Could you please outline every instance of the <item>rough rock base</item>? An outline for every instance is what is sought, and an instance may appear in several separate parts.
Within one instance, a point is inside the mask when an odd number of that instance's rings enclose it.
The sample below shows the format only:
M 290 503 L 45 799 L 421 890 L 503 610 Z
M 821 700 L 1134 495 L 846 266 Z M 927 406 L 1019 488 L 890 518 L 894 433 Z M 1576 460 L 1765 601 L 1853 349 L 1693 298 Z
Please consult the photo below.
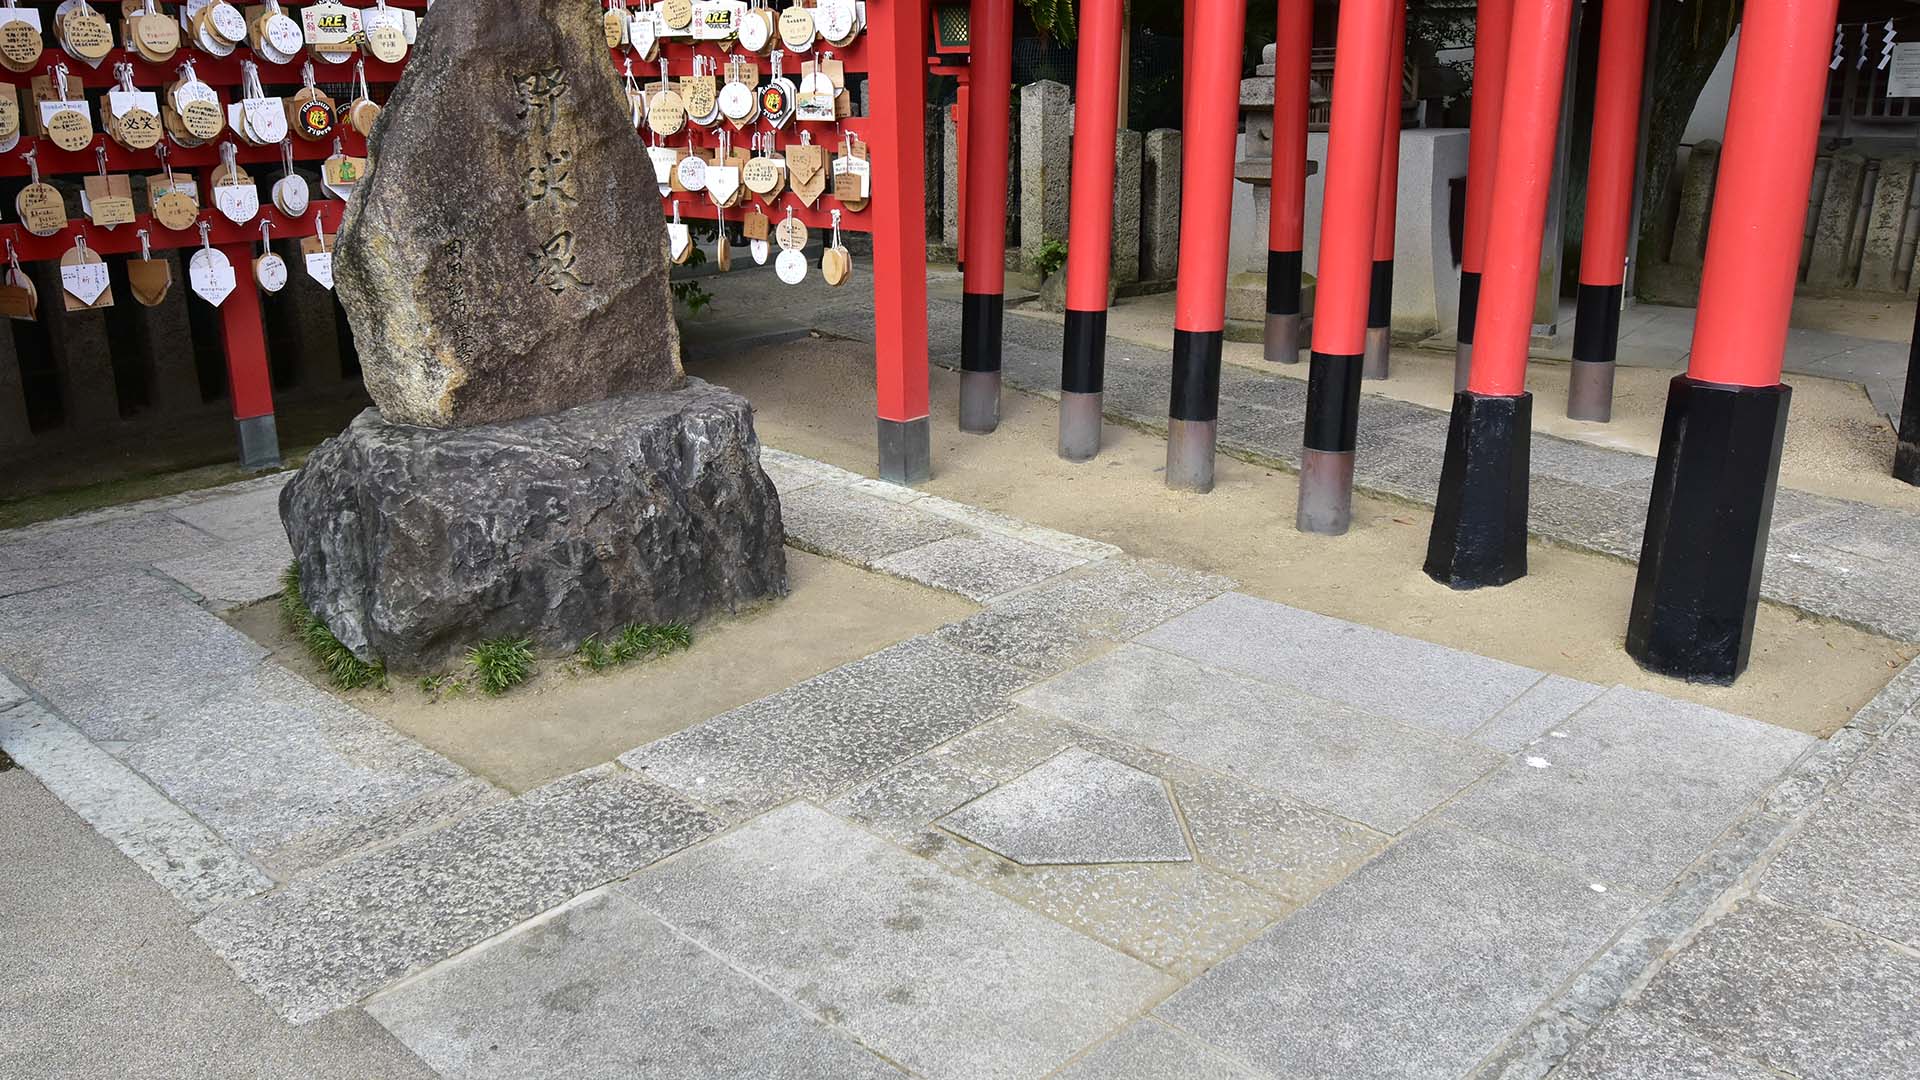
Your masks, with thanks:
M 635 622 L 689 621 L 787 591 L 778 493 L 761 468 L 750 405 L 731 392 L 691 378 L 680 391 L 610 399 L 547 416 L 448 430 L 390 424 L 371 408 L 316 450 L 281 495 L 281 510 L 310 607 L 354 653 L 403 673 L 441 670 L 476 642 L 503 637 L 528 637 L 543 651 L 569 651 L 589 636 Z

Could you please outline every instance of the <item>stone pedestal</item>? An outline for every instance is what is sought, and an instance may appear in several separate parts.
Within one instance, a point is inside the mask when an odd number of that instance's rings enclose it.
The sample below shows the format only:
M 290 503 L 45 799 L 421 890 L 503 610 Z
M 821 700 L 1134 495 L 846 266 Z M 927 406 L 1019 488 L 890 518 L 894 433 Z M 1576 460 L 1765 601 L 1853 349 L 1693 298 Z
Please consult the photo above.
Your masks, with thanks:
M 779 496 L 761 468 L 749 403 L 730 392 L 691 378 L 682 390 L 603 400 L 550 415 L 445 430 L 393 424 L 371 409 L 315 451 L 281 495 L 281 510 L 310 607 L 351 650 L 399 672 L 432 672 L 449 666 L 471 645 L 489 639 L 527 637 L 545 652 L 569 652 L 585 639 L 633 623 L 690 621 L 787 592 Z

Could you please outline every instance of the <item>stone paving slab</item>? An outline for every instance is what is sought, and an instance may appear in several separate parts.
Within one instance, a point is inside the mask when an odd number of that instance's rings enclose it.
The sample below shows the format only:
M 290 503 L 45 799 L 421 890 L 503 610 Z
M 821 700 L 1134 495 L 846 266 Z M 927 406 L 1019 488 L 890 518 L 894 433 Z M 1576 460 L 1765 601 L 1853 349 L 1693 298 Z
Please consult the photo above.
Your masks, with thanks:
M 955 593 L 981 603 L 1015 590 L 1041 582 L 1084 564 L 1086 560 L 1016 540 L 991 535 L 954 536 L 881 558 L 871 564 L 875 570 Z
M 257 854 L 305 834 L 385 811 L 467 777 L 463 769 L 275 664 L 264 664 L 198 705 L 165 717 L 151 736 L 129 747 L 124 758 L 177 802 L 242 849 Z
M 977 725 L 1008 708 L 1009 696 L 1029 679 L 1006 665 L 948 647 L 929 636 L 913 638 L 621 755 L 621 762 L 731 818 L 745 817 L 799 796 L 825 798 Z
M 1044 675 L 1062 671 L 1232 588 L 1235 583 L 1224 578 L 1139 559 L 1113 557 L 1031 588 L 999 598 L 980 613 L 936 632 L 942 641 Z
M 412 834 L 431 830 L 511 797 L 504 791 L 482 779 L 470 776 L 432 786 L 419 796 L 375 812 L 349 818 L 339 824 L 317 827 L 257 853 L 256 859 L 282 880 L 292 879 L 342 859 L 388 845 Z
M 291 550 L 284 538 L 270 535 L 245 541 L 221 544 L 182 558 L 155 563 L 155 569 L 192 590 L 221 610 L 247 605 L 278 596 L 282 590 L 282 576 L 292 560 Z
M 1558 985 L 1600 950 L 1631 915 L 1635 904 L 1623 894 L 1603 891 L 1554 863 L 1451 828 L 1435 827 L 1418 831 L 1177 993 L 1155 1011 L 1168 1022 L 1276 1076 L 1448 1078 L 1463 1076 L 1552 995 Z
M 1554 1073 L 1555 1080 L 1779 1080 L 1779 1074 L 1753 1062 L 1736 1058 L 1682 1031 L 1650 1020 L 1631 1008 L 1615 1014 Z
M 1129 645 L 1017 695 L 1019 703 L 1151 749 L 1180 758 L 1386 832 L 1404 829 L 1507 760 L 1491 750 L 1283 687 L 1206 667 L 1187 658 L 1138 645 Z M 1164 640 L 1159 631 L 1142 640 Z
M 1883 811 L 1903 816 L 1920 826 L 1920 757 L 1920 725 L 1907 723 L 1889 731 L 1845 783 L 1843 791 L 1848 797 L 1870 804 Z
M 1146 965 L 1098 945 L 982 887 L 953 877 L 814 807 L 796 803 L 769 813 L 622 885 L 618 891 L 644 905 L 675 929 L 891 1060 L 930 1078 L 1035 1077 L 1052 1070 L 1162 995 L 1173 982 Z
M 190 707 L 251 672 L 267 654 L 264 648 L 180 595 L 172 586 L 141 574 L 114 574 L 0 601 L 0 656 L 20 680 L 31 687 L 90 738 L 108 742 L 133 741 L 152 733 L 157 715 Z
M 209 535 L 163 513 L 144 511 L 108 517 L 69 519 L 0 533 L 0 597 L 95 578 L 105 573 L 144 566 L 152 562 L 187 557 L 217 544 Z
M 26 692 L 4 676 L 0 676 L 0 713 L 28 699 Z
M 1638 1000 L 1637 1009 L 1652 1021 L 1680 1028 L 1723 1049 L 1805 1080 L 1904 1080 L 1920 1074 L 1920 959 L 1880 940 L 1791 909 L 1749 898 L 1705 929 L 1654 977 Z
M 1646 692 L 1615 687 L 1564 724 L 1558 736 L 1541 740 L 1445 810 L 1446 819 L 1473 832 L 1582 867 L 1602 880 L 1649 893 L 1665 886 L 1755 803 L 1816 740 L 1802 734 Z
M 367 1005 L 370 1014 L 443 1076 L 489 1080 L 547 1077 L 617 1080 L 638 1076 L 741 1080 L 876 1080 L 903 1075 L 789 1000 L 730 966 L 623 895 L 602 891 L 566 906 L 379 996 Z
M 282 483 L 255 486 L 230 494 L 223 494 L 171 510 L 170 516 L 222 541 L 234 542 L 257 541 L 263 538 L 277 538 L 285 543 L 286 535 L 279 508 L 280 493 L 291 474 L 283 474 L 278 477 Z
M 1078 747 L 1070 748 L 940 819 L 941 827 L 1021 865 L 1181 862 L 1192 861 L 1186 837 L 1163 780 L 1129 766 Z
M 1759 889 L 1770 899 L 1875 933 L 1914 949 L 1920 949 L 1920 828 L 1913 820 L 1844 798 L 1829 798 L 1812 816 L 1805 827 L 1771 863 Z M 1920 788 L 1909 788 L 1908 802 L 1920 801 Z
M 1219 597 L 1141 637 L 1143 643 L 1368 712 L 1449 735 L 1466 736 L 1509 705 L 1543 676 L 1536 671 L 1233 592 Z
M 821 484 L 802 488 L 782 497 L 782 516 L 789 542 L 813 552 L 867 566 L 882 558 L 965 532 L 957 523 L 915 511 L 911 506 L 840 487 Z
M 1167 971 L 1187 977 L 1205 969 L 1297 906 L 1332 885 L 1376 852 L 1385 842 L 1379 834 L 1177 760 L 1022 709 L 909 760 L 831 803 L 830 809 L 937 863 Z M 1202 865 L 1025 867 L 929 827 L 930 822 L 1068 747 L 1080 747 L 1159 777 L 1172 786 Z
M 1472 740 L 1505 753 L 1515 753 L 1545 736 L 1603 694 L 1607 688 L 1554 674 L 1548 674 L 1518 697 L 1502 711 L 1473 732 Z
M 0 750 L 29 771 L 50 791 L 196 915 L 227 902 L 259 894 L 274 886 L 270 878 L 212 831 L 168 799 L 127 766 L 88 740 L 80 731 L 32 702 L 0 711 Z
M 290 1021 L 305 1022 L 348 1005 L 589 889 L 633 872 L 710 834 L 720 823 L 674 794 L 609 765 L 583 771 L 424 834 L 338 865 L 273 893 L 216 910 L 195 928 L 241 977 Z
M 1055 1075 L 1057 1080 L 1241 1080 L 1267 1080 L 1267 1075 L 1240 1063 L 1195 1038 L 1153 1018 L 1140 1019 Z

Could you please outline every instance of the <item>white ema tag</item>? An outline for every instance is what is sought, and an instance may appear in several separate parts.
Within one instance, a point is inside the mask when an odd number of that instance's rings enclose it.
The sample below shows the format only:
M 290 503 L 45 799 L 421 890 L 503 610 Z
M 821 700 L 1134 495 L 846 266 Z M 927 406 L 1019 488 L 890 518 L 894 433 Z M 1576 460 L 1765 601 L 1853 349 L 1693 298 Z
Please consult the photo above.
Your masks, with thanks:
M 687 224 L 669 222 L 666 227 L 669 241 L 669 257 L 677 262 L 686 254 L 691 244 L 691 237 L 690 228 Z
M 289 272 L 285 260 L 276 253 L 264 256 L 255 263 L 255 279 L 261 287 L 269 293 L 279 293 L 288 282 Z
M 673 148 L 656 146 L 647 148 L 656 176 L 657 182 L 663 190 L 669 187 L 677 161 L 677 153 Z
M 756 264 L 763 265 L 767 262 L 770 251 L 769 241 L 762 239 L 749 240 L 750 254 Z
M 844 40 L 854 31 L 857 14 L 853 0 L 821 0 L 814 12 L 816 27 L 821 35 L 833 41 Z
M 860 185 L 860 198 L 866 199 L 871 197 L 871 165 L 869 161 L 848 155 L 844 155 L 833 159 L 832 173 L 837 176 L 849 173 L 857 177 Z
M 264 144 L 278 144 L 288 136 L 288 123 L 284 108 L 278 100 L 264 98 L 244 99 L 241 103 L 246 119 L 246 130 L 250 131 L 258 142 Z
M 701 191 L 705 189 L 707 168 L 705 160 L 697 156 L 690 155 L 679 160 L 677 173 L 680 185 L 689 191 Z
M 802 80 L 796 98 L 796 118 L 805 121 L 832 121 L 836 119 L 834 104 L 835 93 L 832 81 L 823 74 L 808 75 Z
M 224 254 L 215 249 L 203 248 L 194 254 L 189 263 L 188 274 L 192 291 L 214 306 L 220 306 L 236 287 L 236 275 L 230 262 Z
M 87 306 L 92 306 L 109 286 L 109 273 L 105 263 L 84 263 L 78 265 L 62 266 L 61 271 L 64 289 Z
M 784 283 L 790 285 L 796 285 L 802 282 L 807 274 L 807 263 L 805 257 L 799 250 L 784 250 L 775 259 L 776 276 Z
M 334 289 L 333 252 L 328 251 L 305 254 L 305 264 L 310 277 L 329 290 Z
M 159 117 L 160 109 L 156 93 L 145 91 L 130 91 L 113 90 L 108 93 L 111 114 L 120 118 L 132 111 L 144 111 Z
M 707 192 L 712 200 L 717 204 L 724 205 L 738 193 L 740 186 L 740 169 L 733 167 L 716 167 L 706 169 L 704 178 Z
M 632 46 L 643 55 L 652 55 L 660 33 L 660 23 L 655 13 L 650 10 L 635 13 L 630 24 L 629 35 Z
M 236 224 L 244 224 L 255 219 L 259 215 L 260 206 L 257 188 L 251 183 L 235 184 L 216 184 L 213 189 L 215 206 L 225 216 Z

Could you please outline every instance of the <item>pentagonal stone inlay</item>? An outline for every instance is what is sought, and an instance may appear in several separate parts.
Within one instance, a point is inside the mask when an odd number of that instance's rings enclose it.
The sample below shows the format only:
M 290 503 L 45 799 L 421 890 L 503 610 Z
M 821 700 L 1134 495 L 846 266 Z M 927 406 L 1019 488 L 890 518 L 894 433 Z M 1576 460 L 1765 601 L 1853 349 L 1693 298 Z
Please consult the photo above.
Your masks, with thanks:
M 1162 780 L 1147 773 L 1080 748 L 1070 748 L 941 819 L 944 828 L 1022 865 L 1175 862 L 1192 860 L 1186 837 Z

